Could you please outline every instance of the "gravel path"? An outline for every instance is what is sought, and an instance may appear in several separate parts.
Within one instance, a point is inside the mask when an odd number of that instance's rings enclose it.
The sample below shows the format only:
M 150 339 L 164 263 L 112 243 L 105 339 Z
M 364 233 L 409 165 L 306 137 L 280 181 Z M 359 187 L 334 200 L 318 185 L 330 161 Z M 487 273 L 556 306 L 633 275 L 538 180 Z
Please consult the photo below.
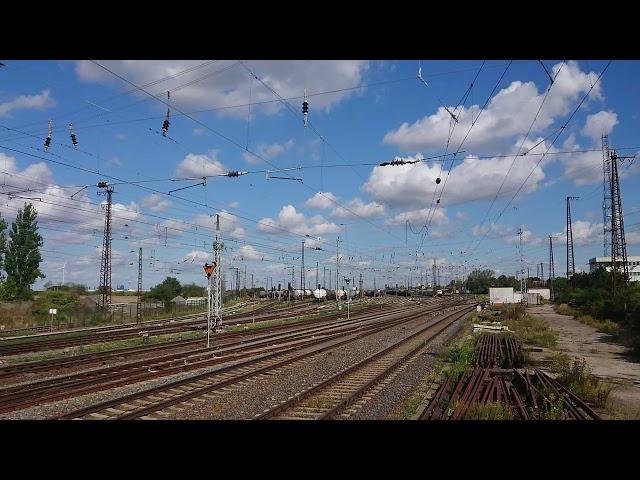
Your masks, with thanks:
M 455 322 L 422 349 L 419 354 L 386 385 L 348 419 L 353 420 L 379 420 L 387 418 L 407 397 L 418 383 L 426 376 L 442 347 L 454 337 L 463 329 L 466 317 Z
M 575 357 L 584 358 L 590 367 L 594 375 L 616 384 L 609 398 L 609 402 L 627 411 L 632 418 L 640 418 L 640 363 L 630 361 L 625 355 L 627 350 L 624 346 L 614 343 L 611 335 L 597 332 L 595 328 L 581 323 L 570 316 L 557 314 L 551 305 L 547 304 L 528 308 L 528 313 L 543 318 L 549 323 L 550 327 L 558 333 L 558 344 L 556 349 Z M 548 359 L 553 351 L 546 349 L 541 353 L 532 353 L 532 357 L 537 360 Z

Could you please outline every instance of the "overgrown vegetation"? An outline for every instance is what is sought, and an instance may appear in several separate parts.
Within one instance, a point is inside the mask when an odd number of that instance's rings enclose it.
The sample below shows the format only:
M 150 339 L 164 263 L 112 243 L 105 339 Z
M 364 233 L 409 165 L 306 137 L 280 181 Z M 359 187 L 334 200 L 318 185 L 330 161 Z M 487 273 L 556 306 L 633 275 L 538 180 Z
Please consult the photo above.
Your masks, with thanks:
M 556 307 L 556 311 L 561 314 L 573 316 L 577 320 L 584 324 L 594 327 L 599 332 L 614 335 L 618 335 L 620 331 L 620 325 L 608 319 L 603 320 L 599 320 L 590 315 L 583 315 L 577 310 L 565 304 L 561 304 Z
M 591 370 L 585 359 L 579 360 L 562 353 L 558 353 L 553 357 L 551 369 L 557 376 L 557 380 L 573 393 L 577 396 L 587 401 L 593 402 L 597 407 L 604 407 L 613 387 L 592 375 Z
M 522 343 L 534 345 L 549 348 L 556 346 L 558 337 L 557 333 L 553 331 L 545 320 L 526 314 L 524 307 L 518 304 L 508 304 L 498 307 L 501 312 L 501 320 L 503 324 L 509 327 L 514 333 L 517 339 Z
M 611 293 L 611 272 L 607 272 L 603 267 L 591 273 L 579 273 L 574 276 L 575 286 L 570 288 L 565 278 L 558 278 L 554 283 L 556 302 L 560 304 L 557 308 L 558 313 L 571 315 L 577 318 L 587 315 L 594 319 L 594 325 L 600 332 L 618 335 L 620 340 L 633 349 L 634 354 L 640 358 L 640 282 L 630 282 L 625 287 L 622 275 L 619 273 L 618 290 L 614 297 Z
M 502 403 L 492 402 L 485 404 L 475 403 L 470 406 L 463 418 L 465 420 L 511 420 L 515 418 L 514 414 L 508 406 Z
M 467 368 L 471 367 L 473 364 L 473 356 L 476 340 L 473 335 L 468 335 L 463 341 L 454 343 L 447 348 L 445 357 L 451 364 L 449 370 L 445 373 L 446 377 L 451 378 L 453 382 L 457 382 Z

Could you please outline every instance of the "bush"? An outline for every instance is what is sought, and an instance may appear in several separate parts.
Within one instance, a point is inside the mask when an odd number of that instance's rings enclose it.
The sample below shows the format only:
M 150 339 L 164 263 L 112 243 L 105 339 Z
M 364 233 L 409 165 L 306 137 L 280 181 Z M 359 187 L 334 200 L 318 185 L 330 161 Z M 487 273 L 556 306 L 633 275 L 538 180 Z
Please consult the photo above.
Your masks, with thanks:
M 556 312 L 563 315 L 573 315 L 574 311 L 574 310 L 564 303 L 561 304 L 556 307 Z
M 79 297 L 77 293 L 68 291 L 49 291 L 43 292 L 37 296 L 34 304 L 33 313 L 39 315 L 48 315 L 50 307 L 58 309 L 58 314 L 64 313 L 67 314 L 71 313 L 76 310 L 79 303 Z
M 605 320 L 602 322 L 598 322 L 596 326 L 598 332 L 615 335 L 619 334 L 619 325 L 609 320 Z
M 556 379 L 577 396 L 584 400 L 592 402 L 599 407 L 604 407 L 607 399 L 611 392 L 612 388 L 593 375 L 585 359 L 580 360 L 572 358 L 565 354 L 560 353 L 553 358 L 552 369 L 557 375 Z
M 455 382 L 459 379 L 464 371 L 473 364 L 473 356 L 476 341 L 474 337 L 470 336 L 460 343 L 454 344 L 449 347 L 446 353 L 446 358 L 453 364 L 446 374 L 450 378 Z

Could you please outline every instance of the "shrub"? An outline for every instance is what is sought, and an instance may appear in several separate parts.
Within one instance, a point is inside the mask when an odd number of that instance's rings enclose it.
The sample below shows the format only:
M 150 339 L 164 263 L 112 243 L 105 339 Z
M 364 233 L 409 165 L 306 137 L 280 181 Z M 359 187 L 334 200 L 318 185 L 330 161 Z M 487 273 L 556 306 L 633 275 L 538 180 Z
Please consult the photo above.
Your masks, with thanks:
M 605 320 L 602 322 L 598 322 L 596 326 L 598 332 L 615 335 L 619 334 L 619 325 L 616 323 L 609 320 Z
M 585 359 L 580 360 L 572 358 L 565 354 L 560 353 L 553 358 L 552 369 L 557 375 L 557 380 L 573 393 L 584 400 L 591 401 L 597 406 L 604 407 L 612 388 L 593 375 Z

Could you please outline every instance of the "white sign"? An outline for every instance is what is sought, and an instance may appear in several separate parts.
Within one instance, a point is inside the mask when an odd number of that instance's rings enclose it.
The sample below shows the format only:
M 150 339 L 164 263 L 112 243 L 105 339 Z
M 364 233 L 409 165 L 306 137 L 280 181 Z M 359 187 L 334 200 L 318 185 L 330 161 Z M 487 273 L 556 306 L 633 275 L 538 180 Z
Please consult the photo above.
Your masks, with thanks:
M 53 315 L 57 315 L 57 309 L 51 308 L 49 310 L 49 314 Z

